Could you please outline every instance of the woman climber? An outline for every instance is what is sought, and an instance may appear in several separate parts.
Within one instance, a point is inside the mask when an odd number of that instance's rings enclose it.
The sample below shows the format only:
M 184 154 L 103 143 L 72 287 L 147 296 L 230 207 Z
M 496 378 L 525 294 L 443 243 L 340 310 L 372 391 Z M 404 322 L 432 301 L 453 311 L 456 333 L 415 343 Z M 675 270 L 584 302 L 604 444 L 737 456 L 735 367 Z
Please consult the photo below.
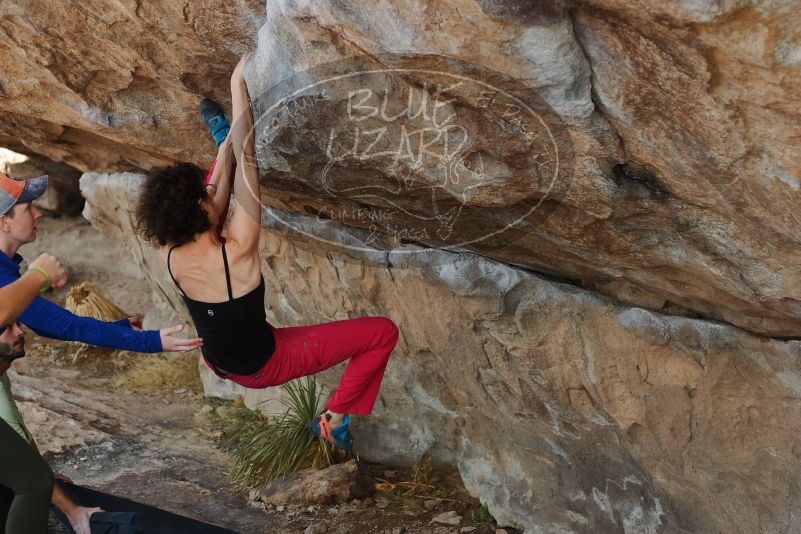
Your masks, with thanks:
M 248 54 L 235 67 L 231 80 L 233 127 L 229 126 L 217 104 L 206 98 L 200 105 L 201 116 L 219 148 L 217 160 L 205 180 L 202 171 L 192 164 L 183 163 L 151 173 L 144 182 L 136 212 L 139 232 L 157 247 L 189 311 L 203 344 L 202 351 L 206 364 L 219 376 L 249 388 L 262 388 L 279 385 L 297 378 L 317 373 L 349 359 L 339 383 L 327 401 L 325 411 L 308 425 L 310 432 L 345 450 L 352 450 L 352 437 L 349 430 L 349 414 L 367 415 L 372 411 L 389 357 L 398 340 L 398 327 L 387 317 L 370 316 L 311 325 L 279 328 L 267 323 L 264 305 L 265 288 L 258 248 L 261 220 L 258 171 L 256 165 L 252 116 L 247 88 L 242 73 Z M 221 229 L 226 220 L 232 188 L 236 203 L 223 238 Z

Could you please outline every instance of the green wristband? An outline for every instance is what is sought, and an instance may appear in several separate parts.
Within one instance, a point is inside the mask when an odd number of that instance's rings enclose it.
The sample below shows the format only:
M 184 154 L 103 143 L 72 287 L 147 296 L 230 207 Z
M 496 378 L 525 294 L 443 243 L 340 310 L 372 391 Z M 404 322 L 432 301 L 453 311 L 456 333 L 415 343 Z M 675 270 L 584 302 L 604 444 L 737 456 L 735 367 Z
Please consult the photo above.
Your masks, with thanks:
M 50 277 L 47 272 L 43 269 L 39 267 L 35 266 L 29 266 L 26 272 L 37 272 L 41 274 L 45 279 L 45 283 L 43 287 L 39 291 L 40 294 L 44 294 L 50 289 L 51 285 Z

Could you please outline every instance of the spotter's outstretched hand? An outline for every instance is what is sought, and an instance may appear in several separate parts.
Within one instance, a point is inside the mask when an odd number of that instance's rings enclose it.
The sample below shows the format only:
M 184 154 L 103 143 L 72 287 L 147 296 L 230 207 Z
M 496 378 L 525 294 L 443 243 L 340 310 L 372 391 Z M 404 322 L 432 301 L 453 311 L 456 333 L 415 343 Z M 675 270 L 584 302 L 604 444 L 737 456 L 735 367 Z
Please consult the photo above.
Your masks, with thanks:
M 172 335 L 183 330 L 183 325 L 177 325 L 160 330 L 160 334 L 163 352 L 169 352 L 173 351 L 184 352 L 199 348 L 203 343 L 201 338 L 186 339 Z

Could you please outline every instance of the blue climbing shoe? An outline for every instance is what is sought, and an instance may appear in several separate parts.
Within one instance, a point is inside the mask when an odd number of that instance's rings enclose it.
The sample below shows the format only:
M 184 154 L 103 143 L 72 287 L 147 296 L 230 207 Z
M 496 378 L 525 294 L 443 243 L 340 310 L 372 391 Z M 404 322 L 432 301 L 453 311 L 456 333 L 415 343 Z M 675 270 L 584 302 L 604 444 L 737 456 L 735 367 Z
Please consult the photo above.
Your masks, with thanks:
M 341 422 L 336 427 L 332 428 L 328 419 L 330 416 L 324 412 L 317 418 L 309 423 L 307 427 L 310 433 L 318 438 L 327 440 L 336 447 L 347 452 L 351 452 L 353 448 L 353 439 L 349 429 L 349 415 L 345 414 Z
M 215 146 L 219 147 L 227 136 L 230 130 L 230 122 L 224 116 L 224 112 L 218 103 L 208 98 L 204 98 L 200 103 L 198 107 L 201 117 L 215 143 Z

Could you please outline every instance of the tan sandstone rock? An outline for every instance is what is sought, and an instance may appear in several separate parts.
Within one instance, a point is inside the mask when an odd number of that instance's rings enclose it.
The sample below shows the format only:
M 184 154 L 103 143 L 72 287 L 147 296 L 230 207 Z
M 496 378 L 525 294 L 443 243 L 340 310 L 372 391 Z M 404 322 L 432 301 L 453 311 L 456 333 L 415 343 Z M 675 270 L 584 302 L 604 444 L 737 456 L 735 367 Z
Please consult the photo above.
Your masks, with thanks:
M 459 245 L 503 261 L 551 273 L 631 302 L 674 313 L 694 313 L 770 334 L 799 335 L 798 227 L 800 145 L 793 140 L 799 119 L 790 111 L 801 87 L 793 22 L 799 24 L 799 12 L 772 3 L 737 10 L 708 2 L 691 2 L 670 10 L 653 3 L 632 11 L 625 2 L 588 2 L 567 11 L 556 4 L 488 0 L 472 2 L 381 1 L 377 7 L 272 1 L 247 78 L 252 93 L 258 94 L 297 71 L 299 86 L 326 78 L 313 68 L 354 54 L 370 53 L 357 69 L 381 68 L 428 69 L 425 75 L 395 74 L 391 83 L 365 79 L 352 83 L 358 114 L 342 112 L 349 91 L 329 83 L 307 89 L 284 106 L 284 113 L 270 112 L 271 95 L 254 105 L 268 128 L 260 131 L 260 164 L 267 188 L 262 195 L 266 203 L 309 214 L 333 213 L 349 224 L 376 227 L 409 239 L 393 226 L 418 230 L 410 238 L 434 246 Z M 377 93 L 388 87 L 390 117 L 425 80 L 434 86 L 428 97 L 436 101 L 436 87 L 448 85 L 432 69 L 453 71 L 504 86 L 504 76 L 525 80 L 525 87 L 548 131 L 532 123 L 532 132 L 555 136 L 551 147 L 509 129 L 500 129 L 508 101 L 480 113 L 482 101 L 467 83 L 438 100 L 467 133 L 455 159 L 466 167 L 450 183 L 435 172 L 447 158 L 427 158 L 415 169 L 397 168 L 407 154 L 398 146 L 399 129 L 436 128 L 436 120 L 366 117 L 368 106 L 381 107 L 382 99 L 357 93 L 369 86 Z M 357 123 L 364 130 L 388 126 L 389 154 L 372 158 L 376 150 L 338 154 L 361 139 L 363 147 L 376 137 L 353 133 Z M 393 223 L 355 218 L 347 208 L 355 202 L 393 210 Z M 543 178 L 553 170 L 553 154 L 559 154 L 559 169 L 552 189 L 543 190 Z M 547 200 L 523 220 L 509 224 L 543 196 Z M 393 188 L 403 176 L 397 197 L 376 187 Z M 449 60 L 434 59 L 425 53 L 445 54 Z M 479 65 L 497 72 L 482 75 Z M 481 161 L 485 175 L 475 178 Z M 320 96 L 316 105 L 301 104 Z M 419 161 L 422 150 L 410 150 Z
M 801 12 L 793 2 L 688 0 L 684 2 L 594 0 L 578 3 L 518 0 L 380 0 L 376 2 L 251 1 L 143 2 L 10 0 L 0 6 L 0 145 L 86 170 L 149 168 L 181 159 L 209 164 L 213 151 L 193 108 L 203 94 L 227 101 L 227 77 L 243 50 L 256 50 L 245 72 L 256 115 L 265 227 L 262 243 L 269 321 L 282 326 L 374 314 L 391 315 L 402 335 L 387 376 L 377 417 L 358 421 L 359 440 L 374 459 L 413 461 L 425 452 L 458 466 L 468 487 L 500 521 L 539 531 L 724 532 L 792 531 L 798 523 L 798 342 L 764 337 L 797 337 L 801 332 L 801 257 L 798 253 L 801 152 L 797 103 L 801 94 Z M 150 280 L 160 305 L 150 317 L 183 315 L 182 304 L 155 255 L 134 238 L 129 214 L 139 175 L 87 175 L 83 178 L 92 222 L 125 243 Z M 329 387 L 338 375 L 333 370 L 322 377 Z
M 264 15 L 263 1 L 251 0 L 187 2 L 114 0 L 77 0 L 54 2 L 39 0 L 5 0 L 0 6 L 0 145 L 25 154 L 36 153 L 83 170 L 147 168 L 177 160 L 208 161 L 213 145 L 204 135 L 195 106 L 204 95 L 226 102 L 230 100 L 227 78 L 243 52 L 251 47 Z
M 801 335 L 801 260 L 798 255 L 801 148 L 796 104 L 801 95 L 799 10 L 787 2 L 718 2 L 699 0 L 677 3 L 592 0 L 567 6 L 558 1 L 496 0 L 394 0 L 342 2 L 277 1 L 198 2 L 8 1 L 0 7 L 0 143 L 26 153 L 37 153 L 84 170 L 147 168 L 183 159 L 208 164 L 214 153 L 193 108 L 203 94 L 227 101 L 227 77 L 241 52 L 256 49 L 246 75 L 258 115 L 277 119 L 270 131 L 260 130 L 259 151 L 265 203 L 281 209 L 340 221 L 390 235 L 390 241 L 472 250 L 503 262 L 539 271 L 656 311 L 719 320 L 772 336 Z M 266 89 L 294 77 L 295 86 L 309 86 L 359 65 L 360 69 L 406 68 L 404 73 L 353 82 L 351 89 L 376 89 L 348 116 L 342 85 L 338 95 L 319 84 L 287 100 L 283 116 L 270 116 Z M 388 77 L 387 135 L 378 133 L 379 119 L 360 120 L 370 107 L 375 108 Z M 395 116 L 415 90 L 412 102 L 440 103 L 438 116 Z M 533 106 L 534 115 L 523 115 L 499 88 Z M 366 147 L 391 149 L 403 156 L 366 157 Z M 456 73 L 469 82 L 436 95 Z M 321 66 L 358 55 L 363 59 L 325 70 Z M 442 136 L 428 150 L 419 148 L 426 135 Z M 362 148 L 349 156 L 347 148 L 359 137 Z M 382 134 L 388 146 L 371 143 Z
M 317 469 L 311 468 L 288 474 L 281 478 L 271 482 L 258 490 L 258 499 L 265 503 L 279 505 L 294 504 L 315 505 L 313 504 L 327 505 L 348 502 L 356 498 L 363 498 L 375 492 L 354 459 L 344 463 L 333 465 L 323 469 Z

